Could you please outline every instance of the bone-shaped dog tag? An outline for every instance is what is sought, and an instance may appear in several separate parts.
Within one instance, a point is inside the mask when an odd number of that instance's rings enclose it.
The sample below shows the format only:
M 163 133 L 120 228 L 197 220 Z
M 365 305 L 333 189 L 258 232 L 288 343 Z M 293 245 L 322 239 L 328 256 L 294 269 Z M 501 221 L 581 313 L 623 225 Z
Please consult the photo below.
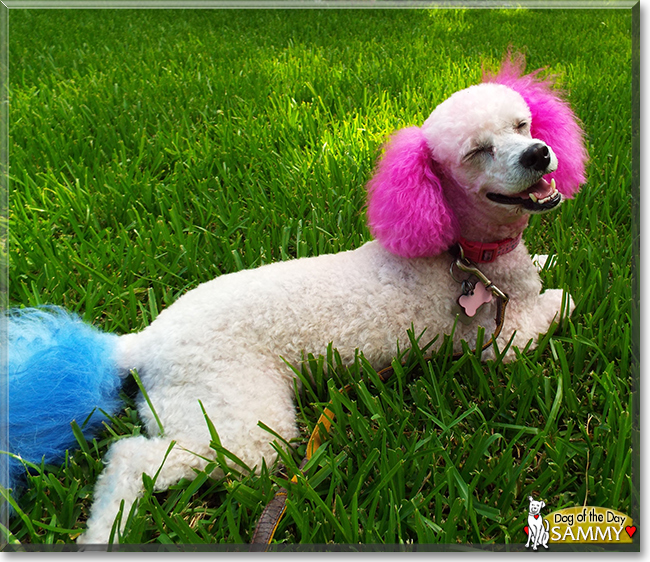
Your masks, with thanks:
M 469 292 L 460 296 L 457 302 L 463 310 L 466 315 L 471 318 L 475 315 L 482 305 L 491 302 L 492 299 L 492 295 L 481 282 L 477 282 Z
M 472 323 L 473 319 L 466 314 L 465 309 L 458 303 L 459 299 L 457 299 L 452 308 L 452 312 L 458 319 L 461 323 L 465 325 L 469 325 Z M 466 296 L 473 292 L 476 281 L 471 281 L 470 279 L 466 279 L 461 282 L 461 297 Z

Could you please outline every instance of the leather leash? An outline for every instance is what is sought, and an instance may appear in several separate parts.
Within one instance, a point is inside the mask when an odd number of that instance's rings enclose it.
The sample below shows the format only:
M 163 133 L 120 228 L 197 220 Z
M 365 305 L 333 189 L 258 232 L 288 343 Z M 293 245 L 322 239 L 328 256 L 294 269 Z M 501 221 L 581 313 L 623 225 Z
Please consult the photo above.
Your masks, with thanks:
M 448 251 L 455 259 L 451 265 L 451 269 L 455 266 L 460 270 L 475 276 L 496 299 L 495 329 L 488 342 L 482 345 L 481 353 L 491 346 L 500 335 L 505 321 L 505 315 L 509 297 L 485 276 L 476 265 L 464 256 L 463 248 L 457 244 Z M 250 551 L 267 551 L 282 517 L 286 510 L 287 488 L 281 487 L 264 509 L 259 519 L 250 543 Z M 326 407 L 319 418 L 307 444 L 306 455 L 299 467 L 300 472 L 327 437 L 335 416 L 330 408 Z M 390 366 L 376 372 L 384 384 L 395 371 Z M 354 386 L 348 383 L 340 392 L 347 392 Z M 458 359 L 464 354 L 460 352 L 453 355 L 453 359 Z M 297 483 L 297 474 L 290 479 L 292 483 Z

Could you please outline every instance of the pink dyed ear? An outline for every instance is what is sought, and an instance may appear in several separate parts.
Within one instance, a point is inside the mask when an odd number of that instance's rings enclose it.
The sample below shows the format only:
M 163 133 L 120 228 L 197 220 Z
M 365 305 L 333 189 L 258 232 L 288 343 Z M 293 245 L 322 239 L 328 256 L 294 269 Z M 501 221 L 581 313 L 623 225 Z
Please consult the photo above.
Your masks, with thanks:
M 576 117 L 567 102 L 561 98 L 557 91 L 552 90 L 553 82 L 552 78 L 543 80 L 538 77 L 539 70 L 527 75 L 522 75 L 525 65 L 524 56 L 520 54 L 513 57 L 508 54 L 497 74 L 484 73 L 483 81 L 499 83 L 509 87 L 521 95 L 529 107 L 532 115 L 531 132 L 532 136 L 541 140 L 552 148 L 558 159 L 558 169 L 548 177 L 555 178 L 558 191 L 567 197 L 572 197 L 586 180 L 585 175 L 585 166 L 588 158 L 583 139 L 584 134 Z
M 445 200 L 441 183 L 432 170 L 431 154 L 420 127 L 410 127 L 399 131 L 392 137 L 376 170 L 368 185 L 368 201 L 367 210 L 368 222 L 372 235 L 390 252 L 407 258 L 430 256 L 442 253 L 457 240 L 458 227 L 456 219 Z

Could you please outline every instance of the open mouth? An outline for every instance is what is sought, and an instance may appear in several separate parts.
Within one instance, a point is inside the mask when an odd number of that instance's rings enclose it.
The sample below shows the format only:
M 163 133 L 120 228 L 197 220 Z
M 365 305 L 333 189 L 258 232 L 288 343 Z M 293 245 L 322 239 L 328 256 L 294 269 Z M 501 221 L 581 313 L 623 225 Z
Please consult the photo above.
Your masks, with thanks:
M 518 205 L 530 211 L 537 212 L 542 212 L 553 209 L 561 202 L 562 197 L 556 188 L 555 180 L 551 179 L 550 183 L 542 178 L 530 187 L 514 195 L 507 195 L 491 192 L 487 193 L 487 198 L 499 204 L 512 205 Z

